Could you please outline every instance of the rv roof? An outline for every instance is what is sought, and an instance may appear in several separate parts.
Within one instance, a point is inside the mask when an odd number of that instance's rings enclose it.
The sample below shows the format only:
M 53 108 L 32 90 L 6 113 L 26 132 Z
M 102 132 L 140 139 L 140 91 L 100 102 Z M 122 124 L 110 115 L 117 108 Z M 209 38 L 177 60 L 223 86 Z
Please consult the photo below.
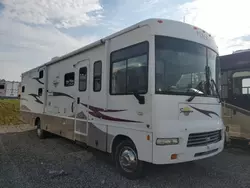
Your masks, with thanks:
M 235 53 L 227 55 L 222 56 L 220 57 L 221 67 L 222 70 L 236 69 L 247 68 L 245 67 L 250 67 L 250 51 L 244 51 L 240 53 Z
M 156 21 L 173 22 L 178 22 L 183 24 L 190 25 L 190 24 L 185 23 L 178 21 L 166 19 L 156 18 L 152 18 L 140 22 L 124 29 L 108 36 L 97 41 L 87 45 L 83 47 L 69 53 L 61 56 L 59 57 L 55 57 L 53 58 L 48 62 L 30 70 L 23 73 L 24 74 L 33 70 L 44 66 L 53 64 L 62 60 L 78 54 L 91 49 L 105 43 L 105 41 L 121 35 L 135 29 L 146 25 L 151 25 L 149 24 Z
M 232 54 L 245 52 L 249 52 L 250 50 L 250 49 L 247 49 L 243 50 L 238 50 L 233 52 Z

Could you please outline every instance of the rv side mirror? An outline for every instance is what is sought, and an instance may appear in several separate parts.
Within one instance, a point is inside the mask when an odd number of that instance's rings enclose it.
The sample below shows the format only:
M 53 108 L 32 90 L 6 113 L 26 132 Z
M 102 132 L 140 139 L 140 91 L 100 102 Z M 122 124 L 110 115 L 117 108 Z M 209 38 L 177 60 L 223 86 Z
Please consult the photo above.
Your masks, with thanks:
M 139 104 L 145 104 L 145 97 L 140 95 L 136 92 L 133 93 L 136 99 L 138 100 Z
M 80 104 L 80 97 L 77 97 L 77 104 Z

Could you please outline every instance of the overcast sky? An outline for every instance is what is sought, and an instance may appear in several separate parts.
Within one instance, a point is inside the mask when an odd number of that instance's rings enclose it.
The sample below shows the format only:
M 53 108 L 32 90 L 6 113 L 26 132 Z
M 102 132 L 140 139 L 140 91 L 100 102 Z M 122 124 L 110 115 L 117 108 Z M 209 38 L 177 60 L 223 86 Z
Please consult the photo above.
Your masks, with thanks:
M 250 48 L 250 13 L 249 9 L 250 5 L 250 0 L 165 0 L 0 0 L 0 77 L 9 80 L 20 80 L 21 73 L 48 61 L 53 57 L 62 55 L 128 26 L 145 19 L 154 17 L 167 18 L 175 20 L 183 20 L 184 16 L 187 23 L 193 24 L 202 28 L 214 36 L 219 48 L 220 54 L 228 54 L 235 50 Z

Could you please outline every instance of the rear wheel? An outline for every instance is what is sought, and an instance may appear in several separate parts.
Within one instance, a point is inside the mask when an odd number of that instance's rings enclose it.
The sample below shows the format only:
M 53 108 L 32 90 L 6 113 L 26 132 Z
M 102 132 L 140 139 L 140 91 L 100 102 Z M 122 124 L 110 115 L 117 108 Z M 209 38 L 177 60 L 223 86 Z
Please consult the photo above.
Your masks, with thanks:
M 138 156 L 136 148 L 133 143 L 133 142 L 129 140 L 124 140 L 126 141 L 122 141 L 116 148 L 115 154 L 115 158 L 116 166 L 120 173 L 124 176 L 129 179 L 136 179 L 142 176 L 143 174 L 143 162 L 138 159 Z

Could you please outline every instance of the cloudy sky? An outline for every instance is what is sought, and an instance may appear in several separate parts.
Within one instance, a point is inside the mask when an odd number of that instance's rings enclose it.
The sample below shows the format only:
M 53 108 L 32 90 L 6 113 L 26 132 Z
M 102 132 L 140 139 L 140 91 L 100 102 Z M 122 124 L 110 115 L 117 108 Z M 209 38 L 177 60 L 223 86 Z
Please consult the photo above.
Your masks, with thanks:
M 25 71 L 35 67 L 50 60 L 52 57 L 61 55 L 76 49 L 130 25 L 145 19 L 153 17 L 173 19 L 174 20 L 183 20 L 184 16 L 187 23 L 193 24 L 206 30 L 214 36 L 219 47 L 220 54 L 228 54 L 235 50 L 241 49 L 250 48 L 250 23 L 249 21 L 250 13 L 249 9 L 250 5 L 250 0 L 0 0 L 0 77 L 9 80 L 20 80 L 20 74 Z

